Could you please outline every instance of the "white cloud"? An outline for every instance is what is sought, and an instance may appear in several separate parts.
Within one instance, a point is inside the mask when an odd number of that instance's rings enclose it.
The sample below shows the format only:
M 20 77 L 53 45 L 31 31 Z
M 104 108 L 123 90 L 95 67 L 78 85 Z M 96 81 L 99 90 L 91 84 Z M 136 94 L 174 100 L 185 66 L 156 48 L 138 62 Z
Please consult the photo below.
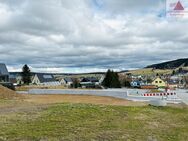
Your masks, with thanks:
M 188 35 L 185 31 L 188 27 L 187 19 L 169 19 L 163 16 L 158 16 L 164 8 L 164 1 L 156 1 L 146 0 L 142 1 L 108 0 L 97 0 L 97 2 L 90 0 L 22 0 L 18 1 L 8 0 L 0 0 L 0 43 L 1 62 L 8 64 L 10 70 L 19 70 L 25 63 L 30 65 L 34 71 L 74 72 L 97 71 L 103 71 L 109 68 L 120 69 L 126 69 L 144 67 L 147 65 L 166 60 L 187 57 L 187 50 Z

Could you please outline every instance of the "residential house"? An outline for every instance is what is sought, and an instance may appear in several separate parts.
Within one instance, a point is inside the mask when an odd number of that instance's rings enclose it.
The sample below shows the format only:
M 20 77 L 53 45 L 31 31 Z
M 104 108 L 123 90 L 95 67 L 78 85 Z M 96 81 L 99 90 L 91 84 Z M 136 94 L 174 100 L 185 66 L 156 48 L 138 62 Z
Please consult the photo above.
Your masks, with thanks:
M 72 85 L 73 85 L 73 79 L 69 77 L 65 77 L 64 79 L 63 77 L 60 81 L 61 85 L 63 85 L 69 87 Z
M 141 75 L 131 75 L 132 80 L 142 79 L 143 76 Z
M 170 88 L 175 89 L 173 88 L 178 88 L 179 86 L 179 85 L 178 81 L 173 80 L 175 81 L 171 80 L 167 82 L 169 83 L 166 85 Z
M 15 85 L 17 85 L 17 81 L 15 76 L 10 74 L 9 77 L 9 81 Z
M 5 64 L 1 63 L 0 64 L 0 82 L 9 82 L 9 73 Z
M 154 85 L 158 87 L 158 88 L 162 88 L 166 87 L 166 82 L 159 77 L 155 78 L 152 82 L 152 85 Z
M 18 85 L 19 83 L 19 85 L 22 84 L 23 84 L 21 72 L 10 72 L 9 74 L 9 78 L 10 82 L 14 84 L 14 85 Z
M 40 85 L 51 86 L 57 86 L 62 84 L 58 81 L 56 81 L 56 80 L 52 74 L 38 73 L 36 73 L 33 78 L 32 80 L 32 84 Z
M 142 81 L 136 80 L 134 80 L 130 83 L 131 87 L 138 88 L 139 88 L 143 85 L 144 85 L 146 84 Z
M 100 83 L 98 84 L 102 84 L 103 80 L 104 82 L 105 75 L 102 75 L 99 80 L 98 82 Z
M 99 80 L 97 78 L 93 77 L 88 77 L 86 78 L 82 78 L 80 82 L 81 87 L 84 88 L 95 88 L 98 84 L 99 86 Z

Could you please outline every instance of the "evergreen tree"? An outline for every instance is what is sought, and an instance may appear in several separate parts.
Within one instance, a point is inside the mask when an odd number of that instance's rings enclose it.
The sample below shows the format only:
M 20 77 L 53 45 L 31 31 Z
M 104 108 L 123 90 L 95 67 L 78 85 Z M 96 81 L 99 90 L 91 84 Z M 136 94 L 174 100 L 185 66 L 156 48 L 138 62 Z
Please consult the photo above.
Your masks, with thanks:
M 127 87 L 131 87 L 131 85 L 129 81 L 125 80 L 124 82 L 124 86 Z
M 80 85 L 77 78 L 73 79 L 73 81 L 72 88 L 76 88 L 80 87 Z
M 102 83 L 102 85 L 106 87 L 110 87 L 110 83 L 111 79 L 110 81 L 111 77 L 111 72 L 112 71 L 108 70 Z
M 179 68 L 178 71 L 180 73 L 184 72 L 183 71 L 183 68 Z
M 119 79 L 118 73 L 117 72 L 113 72 L 112 70 L 112 78 L 111 87 L 114 88 L 120 88 L 121 86 Z
M 22 69 L 22 73 L 21 74 L 23 83 L 27 85 L 29 85 L 30 82 L 31 84 L 31 75 L 30 68 L 25 64 Z
M 108 70 L 104 79 L 103 83 L 101 84 L 105 87 L 112 88 L 120 88 L 121 86 L 119 79 L 118 73 L 114 72 L 110 70 Z
M 173 70 L 171 76 L 172 74 L 172 76 L 176 74 L 176 72 L 177 71 Z

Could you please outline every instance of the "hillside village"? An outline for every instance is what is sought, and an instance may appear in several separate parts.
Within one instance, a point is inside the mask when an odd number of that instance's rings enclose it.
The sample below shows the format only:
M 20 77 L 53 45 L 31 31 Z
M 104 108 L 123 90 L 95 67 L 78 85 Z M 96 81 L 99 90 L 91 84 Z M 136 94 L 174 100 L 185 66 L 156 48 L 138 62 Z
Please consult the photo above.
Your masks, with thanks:
M 123 87 L 137 88 L 144 89 L 152 89 L 163 88 L 168 87 L 172 89 L 181 88 L 188 88 L 188 71 L 187 67 L 177 67 L 179 68 L 167 69 L 146 68 L 142 69 L 134 70 L 118 72 L 119 80 L 122 88 Z M 91 73 L 75 74 L 47 73 L 43 73 L 31 72 L 31 81 L 28 86 L 41 86 L 39 87 L 61 86 L 61 88 L 95 88 L 100 89 L 105 88 L 101 85 L 105 77 L 105 72 L 103 73 Z M 0 71 L 1 73 L 0 78 L 0 82 L 3 83 L 11 83 L 15 86 L 19 86 L 23 85 L 22 77 L 21 72 L 8 72 L 8 71 L 5 64 L 1 63 L 0 66 Z

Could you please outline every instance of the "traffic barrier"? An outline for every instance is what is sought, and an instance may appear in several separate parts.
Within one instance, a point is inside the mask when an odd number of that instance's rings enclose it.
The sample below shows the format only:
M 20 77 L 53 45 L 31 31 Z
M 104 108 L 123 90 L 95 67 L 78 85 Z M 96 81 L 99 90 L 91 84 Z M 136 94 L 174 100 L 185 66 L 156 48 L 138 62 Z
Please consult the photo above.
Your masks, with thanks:
M 174 92 L 170 92 L 172 93 L 145 93 L 144 96 L 163 96 L 176 95 L 176 93 Z

